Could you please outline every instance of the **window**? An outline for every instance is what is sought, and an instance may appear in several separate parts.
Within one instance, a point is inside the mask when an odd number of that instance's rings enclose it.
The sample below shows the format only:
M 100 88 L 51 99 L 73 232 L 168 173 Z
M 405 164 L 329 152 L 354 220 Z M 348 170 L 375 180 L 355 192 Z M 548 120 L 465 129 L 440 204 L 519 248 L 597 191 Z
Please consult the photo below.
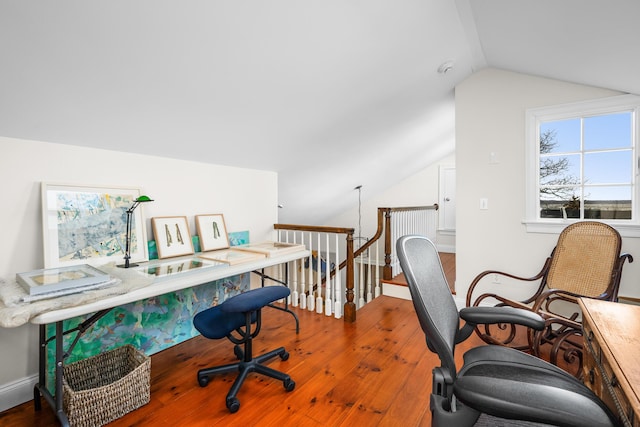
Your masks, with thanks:
M 627 231 L 637 231 L 640 237 L 640 212 L 638 208 L 638 157 L 636 152 L 638 144 L 638 113 L 640 109 L 640 98 L 631 94 L 616 97 L 559 106 L 527 110 L 527 210 L 526 223 L 529 231 L 550 231 L 565 227 L 569 222 L 581 220 L 600 220 L 615 226 L 625 235 L 631 235 Z

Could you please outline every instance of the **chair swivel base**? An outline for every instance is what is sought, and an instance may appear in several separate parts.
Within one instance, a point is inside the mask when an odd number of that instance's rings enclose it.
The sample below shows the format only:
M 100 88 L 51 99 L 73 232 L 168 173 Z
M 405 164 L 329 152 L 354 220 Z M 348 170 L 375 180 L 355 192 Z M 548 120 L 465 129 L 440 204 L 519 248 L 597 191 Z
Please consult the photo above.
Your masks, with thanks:
M 282 381 L 284 387 L 287 392 L 293 391 L 295 387 L 295 382 L 291 379 L 289 375 L 261 364 L 277 356 L 278 356 L 284 361 L 289 358 L 289 353 L 282 347 L 259 356 L 257 356 L 248 361 L 244 361 L 244 353 L 239 346 L 235 346 L 234 351 L 240 362 L 214 367 L 199 370 L 197 376 L 198 382 L 201 387 L 207 386 L 211 376 L 218 374 L 223 374 L 238 371 L 239 373 L 226 397 L 226 406 L 231 413 L 237 412 L 240 407 L 240 402 L 236 396 L 249 373 L 254 372 L 260 374 Z

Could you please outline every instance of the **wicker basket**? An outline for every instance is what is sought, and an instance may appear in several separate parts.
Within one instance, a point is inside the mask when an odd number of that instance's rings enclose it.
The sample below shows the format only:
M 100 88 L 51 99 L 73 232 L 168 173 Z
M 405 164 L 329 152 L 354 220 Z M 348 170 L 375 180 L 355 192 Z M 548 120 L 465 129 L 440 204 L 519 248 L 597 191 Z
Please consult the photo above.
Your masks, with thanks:
M 63 384 L 64 396 L 64 408 L 69 420 L 70 425 L 74 427 L 92 427 L 104 425 L 149 402 L 150 398 L 150 359 L 131 345 L 126 345 L 116 349 L 64 366 L 64 380 Z

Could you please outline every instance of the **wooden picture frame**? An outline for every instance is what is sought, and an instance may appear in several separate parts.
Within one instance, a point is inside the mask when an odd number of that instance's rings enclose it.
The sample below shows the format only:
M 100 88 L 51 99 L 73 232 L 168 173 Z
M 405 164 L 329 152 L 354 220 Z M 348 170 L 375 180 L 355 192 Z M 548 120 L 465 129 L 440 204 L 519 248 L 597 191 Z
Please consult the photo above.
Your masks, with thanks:
M 200 253 L 198 257 L 205 259 L 224 263 L 230 265 L 234 265 L 247 262 L 266 259 L 266 255 L 262 253 L 256 252 L 237 250 L 232 249 L 218 250 L 210 252 Z
M 176 216 L 174 217 L 153 217 L 151 221 L 159 259 L 191 254 L 195 253 L 190 233 L 186 216 Z
M 239 250 L 262 253 L 269 257 L 292 253 L 302 251 L 306 249 L 306 245 L 302 244 L 283 242 L 265 241 L 267 242 L 251 243 L 239 246 L 234 246 L 234 249 Z
M 229 240 L 223 215 L 221 214 L 208 214 L 206 215 L 196 215 L 195 220 L 197 231 L 199 238 L 201 251 L 204 252 L 220 249 L 225 249 L 230 247 Z
M 62 184 L 43 182 L 41 186 L 44 254 L 44 268 L 51 268 L 83 264 L 100 265 L 112 262 L 121 263 L 124 256 L 126 244 L 126 212 L 141 193 L 138 188 Z M 142 213 L 143 209 L 140 207 L 133 212 L 132 220 L 130 256 L 132 262 L 142 262 L 148 260 L 146 228 Z

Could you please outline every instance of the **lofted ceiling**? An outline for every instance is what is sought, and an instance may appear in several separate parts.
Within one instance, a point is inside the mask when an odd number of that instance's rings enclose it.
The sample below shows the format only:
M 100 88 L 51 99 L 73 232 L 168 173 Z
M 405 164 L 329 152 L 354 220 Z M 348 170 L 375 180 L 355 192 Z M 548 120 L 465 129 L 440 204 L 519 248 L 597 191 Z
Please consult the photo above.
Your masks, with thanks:
M 279 173 L 280 223 L 320 224 L 357 203 L 354 186 L 363 185 L 363 197 L 383 190 L 454 152 L 454 86 L 477 70 L 492 67 L 640 94 L 639 2 L 635 0 L 541 0 L 530 2 L 507 0 L 332 0 L 314 1 L 284 0 L 124 0 L 96 1 L 0 0 L 0 136 L 4 136 L 154 155 L 226 165 L 275 171 Z M 437 70 L 448 61 L 453 67 L 444 74 Z

